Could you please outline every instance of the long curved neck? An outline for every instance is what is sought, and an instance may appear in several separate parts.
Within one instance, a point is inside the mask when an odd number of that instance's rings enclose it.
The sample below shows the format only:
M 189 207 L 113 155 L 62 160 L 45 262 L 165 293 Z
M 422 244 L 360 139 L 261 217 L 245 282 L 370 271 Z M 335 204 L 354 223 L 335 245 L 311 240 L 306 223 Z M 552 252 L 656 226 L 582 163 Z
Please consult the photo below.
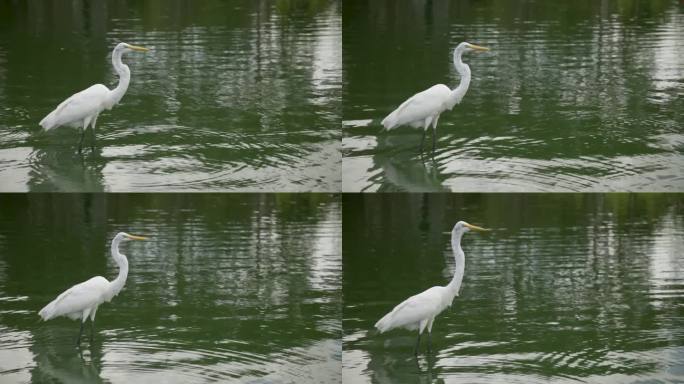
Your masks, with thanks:
M 463 51 L 456 49 L 453 56 L 454 66 L 456 70 L 460 75 L 461 77 L 459 85 L 454 89 L 450 93 L 448 105 L 450 110 L 454 106 L 459 103 L 468 90 L 471 78 L 471 73 L 470 69 L 468 65 L 462 62 L 462 58 L 461 58 Z
M 115 70 L 119 76 L 119 82 L 116 88 L 111 91 L 110 107 L 119 102 L 120 100 L 126 92 L 130 82 L 130 72 L 129 67 L 122 62 L 123 51 L 119 50 L 115 50 L 112 55 L 112 64 Z
M 458 295 L 464 273 L 465 259 L 464 253 L 461 248 L 461 239 L 464 232 L 459 231 L 452 233 L 451 243 L 455 261 L 455 267 L 454 274 L 450 282 L 447 287 L 451 294 L 452 300 L 454 296 Z
M 111 282 L 112 296 L 117 295 L 122 289 L 126 281 L 128 273 L 128 262 L 126 256 L 120 253 L 118 248 L 121 241 L 121 238 L 116 238 L 111 245 L 111 254 L 113 258 L 119 267 L 119 273 L 116 279 Z

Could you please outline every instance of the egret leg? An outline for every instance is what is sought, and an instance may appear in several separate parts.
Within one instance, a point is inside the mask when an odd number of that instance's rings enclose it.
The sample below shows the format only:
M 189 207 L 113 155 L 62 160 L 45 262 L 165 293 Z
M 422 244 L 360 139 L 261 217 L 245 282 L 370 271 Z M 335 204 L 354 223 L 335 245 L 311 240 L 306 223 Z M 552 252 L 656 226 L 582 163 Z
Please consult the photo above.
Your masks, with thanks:
M 96 120 L 97 122 L 98 115 L 95 115 L 91 124 L 91 150 L 94 151 L 95 139 L 95 135 L 94 131 L 96 124 Z
M 91 146 L 90 144 L 91 151 L 94 151 L 95 149 L 95 137 L 94 130 L 91 126 Z
M 79 140 L 78 152 L 81 153 L 82 151 L 82 146 L 84 141 L 85 131 L 86 127 L 83 127 L 82 129 L 80 141 Z
M 433 125 L 432 134 L 433 132 L 432 139 L 432 155 L 434 156 L 435 149 L 436 143 L 436 130 Z
M 433 138 L 432 147 L 432 154 L 434 157 L 436 138 L 436 126 L 438 122 L 440 116 L 438 115 L 437 115 L 432 122 L 432 133 L 433 135 L 432 140 Z
M 426 131 L 424 128 L 423 132 L 420 147 L 420 154 L 424 153 L 423 152 L 424 143 L 426 135 Z
M 428 354 L 430 354 L 432 349 L 431 336 L 431 331 L 434 321 L 434 317 L 433 317 L 429 319 L 427 323 L 428 341 L 428 345 L 427 350 Z
M 421 334 L 419 333 L 418 335 L 416 344 L 414 350 L 414 355 L 417 356 L 418 354 L 419 347 Z
M 80 344 L 81 336 L 83 332 L 83 326 L 84 322 L 81 322 L 79 334 L 75 345 L 80 346 Z
M 93 339 L 94 327 L 94 322 L 97 310 L 98 310 L 98 306 L 93 306 L 95 307 L 92 307 L 89 315 L 90 319 L 90 337 L 91 343 Z

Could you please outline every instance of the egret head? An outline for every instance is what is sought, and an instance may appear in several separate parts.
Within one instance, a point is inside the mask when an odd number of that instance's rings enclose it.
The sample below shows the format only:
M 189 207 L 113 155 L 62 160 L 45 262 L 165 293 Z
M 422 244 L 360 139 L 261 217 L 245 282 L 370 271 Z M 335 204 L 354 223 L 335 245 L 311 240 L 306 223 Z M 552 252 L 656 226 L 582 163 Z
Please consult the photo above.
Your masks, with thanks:
M 462 42 L 457 46 L 456 51 L 462 52 L 481 51 L 487 51 L 490 49 L 488 48 L 476 45 L 466 42 Z
M 126 43 L 121 42 L 123 43 L 120 43 L 115 47 L 114 52 L 126 53 L 129 52 L 135 51 L 144 52 L 149 51 L 149 49 L 144 47 L 133 45 Z
M 452 233 L 464 233 L 473 230 L 482 232 L 489 231 L 489 229 L 487 229 L 473 225 L 463 221 L 458 221 L 455 225 L 452 231 Z
M 147 238 L 145 237 L 132 235 L 124 232 L 119 232 L 116 236 L 114 240 L 122 241 L 137 240 L 147 240 Z

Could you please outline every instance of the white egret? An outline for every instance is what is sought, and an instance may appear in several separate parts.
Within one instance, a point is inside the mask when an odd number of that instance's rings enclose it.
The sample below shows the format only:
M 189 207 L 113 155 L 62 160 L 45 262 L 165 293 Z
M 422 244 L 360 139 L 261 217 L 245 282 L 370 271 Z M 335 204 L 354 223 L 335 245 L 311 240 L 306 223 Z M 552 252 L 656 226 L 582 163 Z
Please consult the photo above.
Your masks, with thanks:
M 426 328 L 428 333 L 428 353 L 431 348 L 431 329 L 436 316 L 452 304 L 454 297 L 458 295 L 464 273 L 465 257 L 460 244 L 462 235 L 470 230 L 483 231 L 489 230 L 460 221 L 453 228 L 451 234 L 451 243 L 455 261 L 455 272 L 449 284 L 445 286 L 435 286 L 408 298 L 379 320 L 375 325 L 380 333 L 397 328 L 402 328 L 419 331 L 414 353 L 417 354 L 421 335 Z
M 432 150 L 434 154 L 436 137 L 436 127 L 441 113 L 447 110 L 451 110 L 456 104 L 460 103 L 467 91 L 470 83 L 471 73 L 469 66 L 461 61 L 462 53 L 472 51 L 488 51 L 488 48 L 468 43 L 463 41 L 455 49 L 453 53 L 453 61 L 455 68 L 461 77 L 458 87 L 452 90 L 447 85 L 437 84 L 424 91 L 417 93 L 404 102 L 396 109 L 383 119 L 382 124 L 385 130 L 390 130 L 403 125 L 408 125 L 415 128 L 423 128 L 420 150 L 422 154 L 426 132 L 431 124 L 433 137 L 432 142 Z
M 119 82 L 116 88 L 111 90 L 102 84 L 96 84 L 71 96 L 60 104 L 44 118 L 39 123 L 45 131 L 56 127 L 67 125 L 82 128 L 81 137 L 79 144 L 79 152 L 81 152 L 85 131 L 90 124 L 93 133 L 99 114 L 105 109 L 110 110 L 118 103 L 126 92 L 130 81 L 130 68 L 121 61 L 124 53 L 135 51 L 146 52 L 148 48 L 123 43 L 119 43 L 112 52 L 112 64 L 119 77 Z
M 121 291 L 126 281 L 128 273 L 128 261 L 125 255 L 119 253 L 119 244 L 126 240 L 146 240 L 146 237 L 136 236 L 121 232 L 114 237 L 111 246 L 111 254 L 119 268 L 119 275 L 111 282 L 101 276 L 97 276 L 79 284 L 73 286 L 61 294 L 39 311 L 39 316 L 45 321 L 61 316 L 66 316 L 74 320 L 81 319 L 81 325 L 76 344 L 80 344 L 80 340 L 83 330 L 83 325 L 89 316 L 91 323 L 91 334 L 96 313 L 99 305 L 109 301 Z

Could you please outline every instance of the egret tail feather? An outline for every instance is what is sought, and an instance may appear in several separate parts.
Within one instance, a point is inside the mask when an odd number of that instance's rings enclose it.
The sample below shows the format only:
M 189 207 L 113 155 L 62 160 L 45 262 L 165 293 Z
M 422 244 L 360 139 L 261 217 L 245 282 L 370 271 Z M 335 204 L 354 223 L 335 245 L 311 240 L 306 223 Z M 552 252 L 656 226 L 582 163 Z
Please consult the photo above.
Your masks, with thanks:
M 391 329 L 391 321 L 390 321 L 392 312 L 391 314 L 391 311 L 378 321 L 376 323 L 374 328 L 378 329 L 379 333 L 383 333 Z

